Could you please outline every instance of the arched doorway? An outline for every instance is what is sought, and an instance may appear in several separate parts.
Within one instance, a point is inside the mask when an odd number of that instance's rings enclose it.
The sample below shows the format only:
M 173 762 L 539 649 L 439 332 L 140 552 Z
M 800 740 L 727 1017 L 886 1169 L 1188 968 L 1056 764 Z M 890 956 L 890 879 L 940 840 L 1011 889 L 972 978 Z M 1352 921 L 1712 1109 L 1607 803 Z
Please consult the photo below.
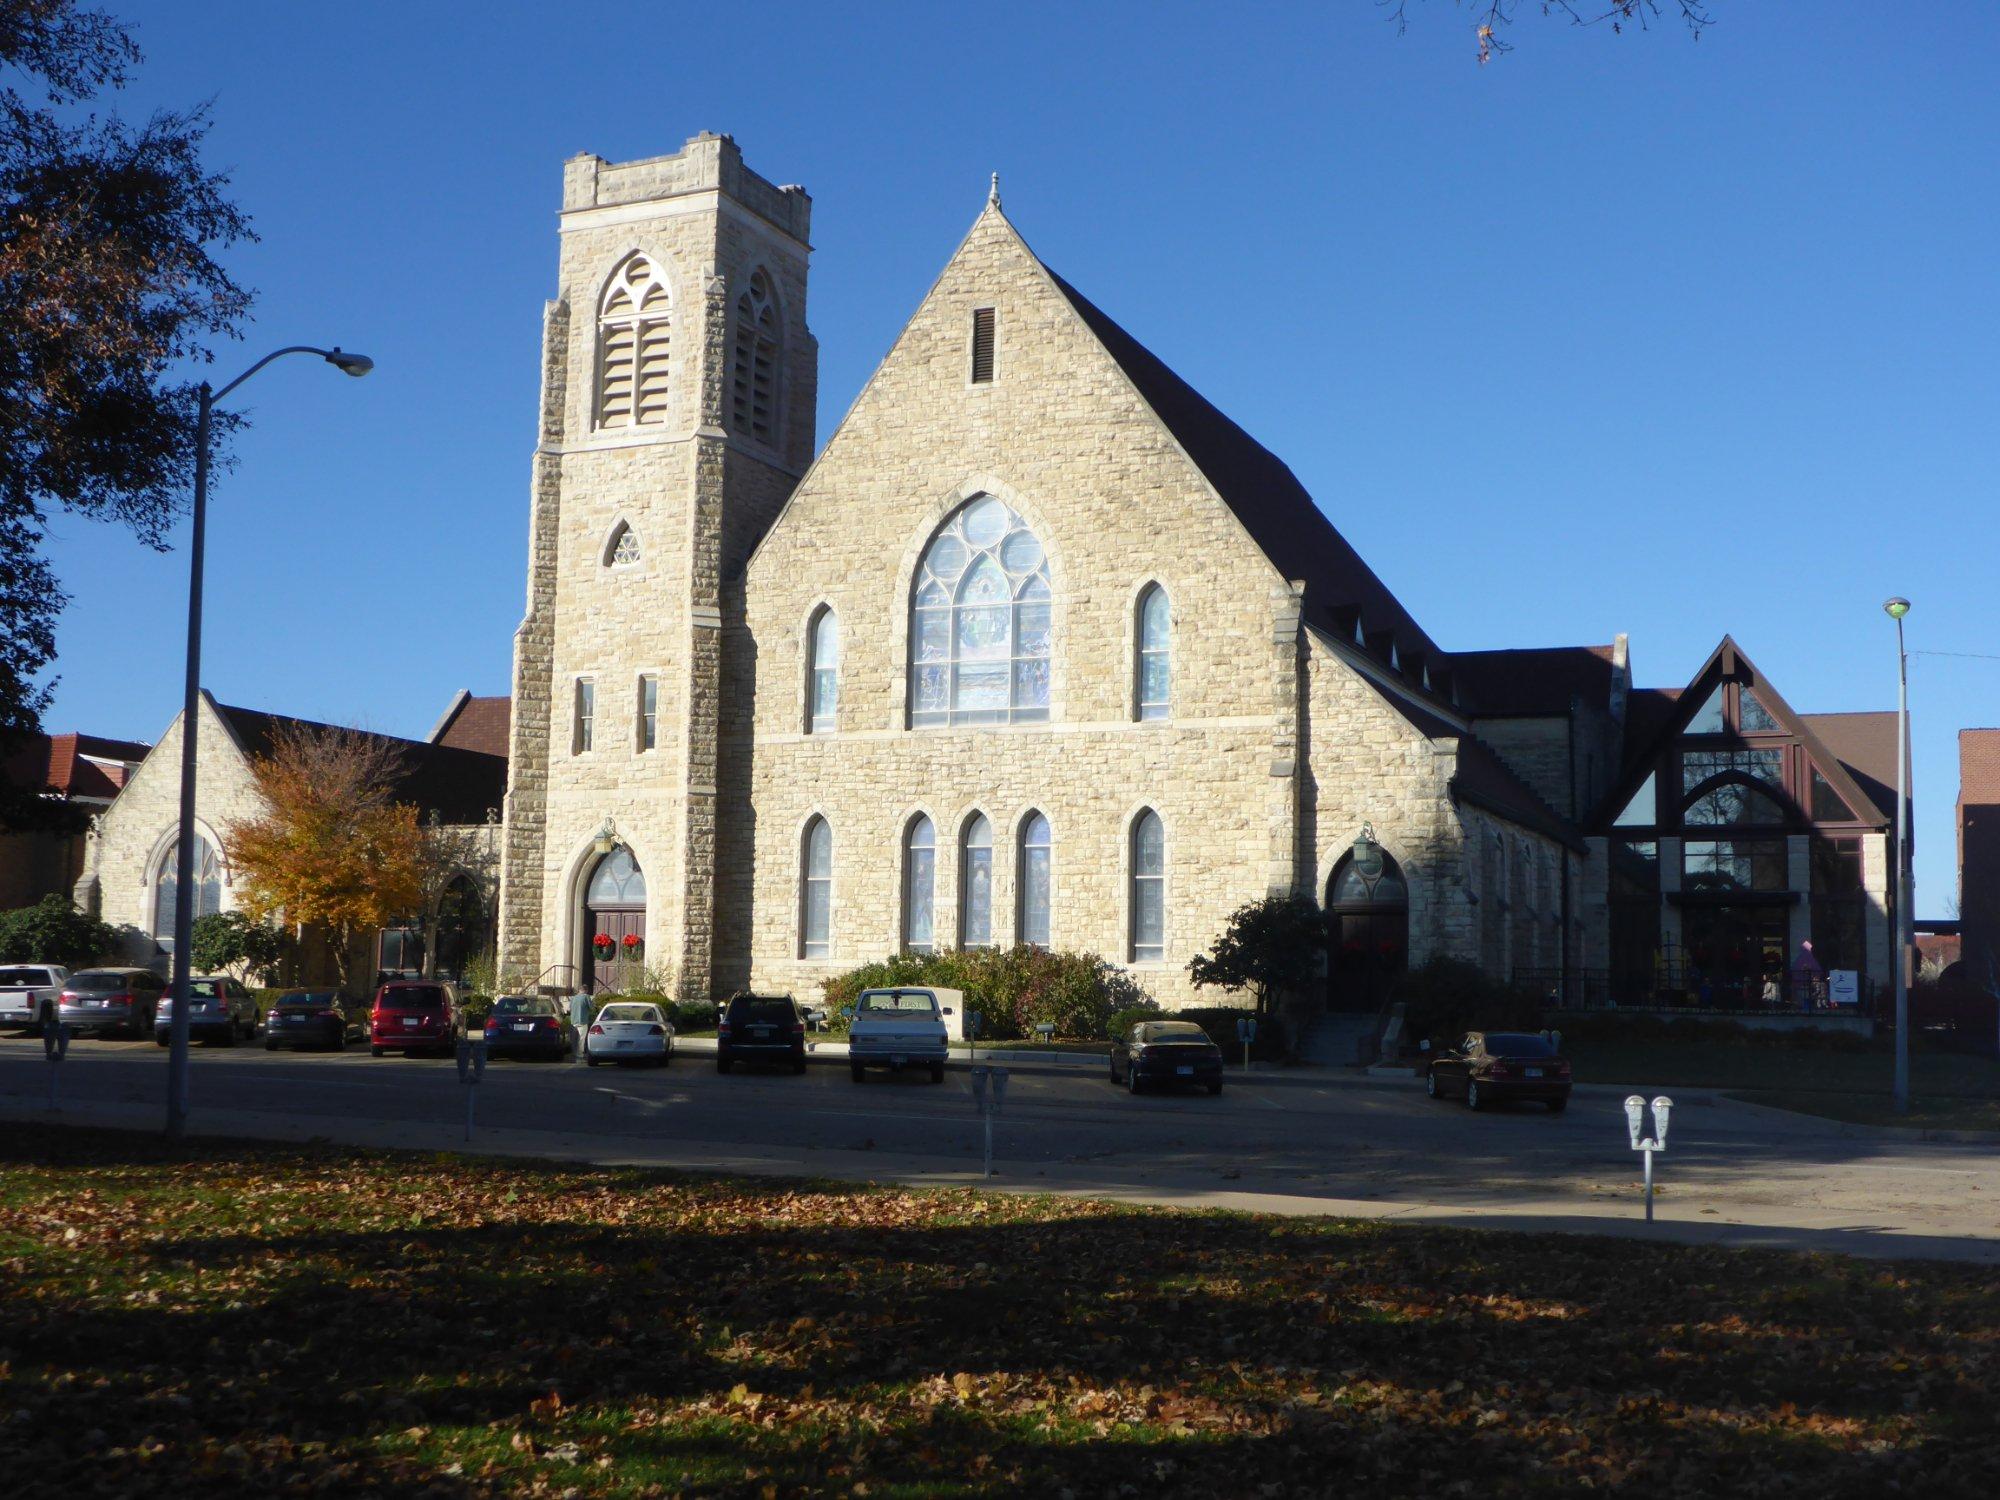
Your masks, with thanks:
M 587 989 L 627 989 L 636 984 L 644 968 L 646 919 L 646 888 L 643 872 L 629 848 L 619 846 L 601 858 L 593 870 L 585 891 L 581 965 Z
M 1373 1013 L 1385 1005 L 1396 977 L 1406 970 L 1408 953 L 1408 886 L 1395 860 L 1365 833 L 1334 869 L 1327 892 L 1329 951 L 1327 1004 L 1330 1010 Z

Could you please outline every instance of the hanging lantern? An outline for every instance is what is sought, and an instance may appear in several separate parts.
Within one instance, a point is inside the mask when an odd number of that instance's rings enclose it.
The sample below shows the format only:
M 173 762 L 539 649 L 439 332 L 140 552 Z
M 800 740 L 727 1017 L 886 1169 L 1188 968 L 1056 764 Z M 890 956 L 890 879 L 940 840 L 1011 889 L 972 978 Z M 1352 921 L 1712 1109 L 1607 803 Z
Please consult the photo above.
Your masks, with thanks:
M 595 837 L 593 845 L 594 851 L 601 856 L 610 854 L 617 845 L 618 837 L 613 820 L 608 814 Z
M 1372 886 L 1383 874 L 1385 866 L 1383 850 L 1375 838 L 1371 822 L 1365 822 L 1359 836 L 1352 847 L 1353 864 L 1360 876 Z

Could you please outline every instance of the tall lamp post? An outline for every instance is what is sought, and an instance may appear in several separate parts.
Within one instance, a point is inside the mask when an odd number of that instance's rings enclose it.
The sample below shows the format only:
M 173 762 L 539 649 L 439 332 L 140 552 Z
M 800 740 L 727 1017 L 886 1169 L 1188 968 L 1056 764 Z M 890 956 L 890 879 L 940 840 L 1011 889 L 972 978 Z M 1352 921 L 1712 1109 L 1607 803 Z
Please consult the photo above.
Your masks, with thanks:
M 195 791 L 206 504 L 213 406 L 276 359 L 291 354 L 314 354 L 351 377 L 365 376 L 374 366 L 368 356 L 308 346 L 287 346 L 266 355 L 218 391 L 204 381 L 199 390 L 190 552 L 190 580 L 184 704 L 181 720 L 181 767 L 171 991 L 173 998 L 166 1135 L 177 1139 L 185 1133 L 188 1108 L 191 938 L 195 901 L 189 898 L 198 874 L 195 859 Z
M 1909 887 L 1907 817 L 1909 771 L 1908 749 L 1907 658 L 1904 642 L 1903 620 L 1912 606 L 1906 598 L 1892 597 L 1884 603 L 1884 610 L 1896 623 L 1899 670 L 1899 691 L 1897 724 L 1898 770 L 1895 817 L 1893 949 L 1896 1040 L 1893 1103 L 1897 1113 L 1907 1113 L 1910 1106 L 1909 1079 L 1909 1033 L 1907 963 Z

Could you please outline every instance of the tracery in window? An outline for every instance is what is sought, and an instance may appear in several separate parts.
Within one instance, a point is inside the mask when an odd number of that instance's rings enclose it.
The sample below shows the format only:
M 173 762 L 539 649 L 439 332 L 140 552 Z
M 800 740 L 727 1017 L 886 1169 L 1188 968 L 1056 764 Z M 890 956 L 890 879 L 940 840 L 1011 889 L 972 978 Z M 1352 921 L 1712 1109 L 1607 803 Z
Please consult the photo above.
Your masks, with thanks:
M 1046 722 L 1049 712 L 1052 642 L 1049 574 L 1043 544 L 1017 513 L 990 495 L 979 495 L 948 517 L 928 546 L 919 565 L 911 619 L 910 681 L 912 726 Z
M 627 566 L 635 564 L 641 560 L 642 552 L 638 537 L 628 523 L 621 520 L 614 528 L 606 548 L 605 559 L 606 566 Z
M 766 273 L 760 268 L 752 273 L 749 283 L 736 302 L 731 398 L 734 431 L 766 443 L 774 442 L 778 397 L 778 380 L 781 325 L 773 289 Z
M 607 428 L 660 424 L 667 419 L 671 346 L 671 297 L 664 277 L 650 259 L 636 253 L 621 264 L 606 287 L 598 316 L 597 424 Z
M 154 937 L 160 945 L 170 950 L 173 942 L 179 891 L 179 850 L 177 842 L 168 847 L 155 878 L 155 910 Z M 221 910 L 222 868 L 218 852 L 206 837 L 197 832 L 195 836 L 194 920 Z

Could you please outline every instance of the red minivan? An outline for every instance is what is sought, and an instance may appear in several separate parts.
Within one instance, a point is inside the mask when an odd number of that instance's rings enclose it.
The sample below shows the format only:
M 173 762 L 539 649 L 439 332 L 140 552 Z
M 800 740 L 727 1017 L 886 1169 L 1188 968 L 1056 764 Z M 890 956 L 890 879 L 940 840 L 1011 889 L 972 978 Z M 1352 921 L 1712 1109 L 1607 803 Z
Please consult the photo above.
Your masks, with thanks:
M 411 1054 L 423 1051 L 449 1054 L 454 1050 L 461 1022 L 459 1002 L 452 984 L 412 980 L 388 982 L 378 987 L 368 1021 L 372 1056 L 379 1057 L 392 1050 Z

